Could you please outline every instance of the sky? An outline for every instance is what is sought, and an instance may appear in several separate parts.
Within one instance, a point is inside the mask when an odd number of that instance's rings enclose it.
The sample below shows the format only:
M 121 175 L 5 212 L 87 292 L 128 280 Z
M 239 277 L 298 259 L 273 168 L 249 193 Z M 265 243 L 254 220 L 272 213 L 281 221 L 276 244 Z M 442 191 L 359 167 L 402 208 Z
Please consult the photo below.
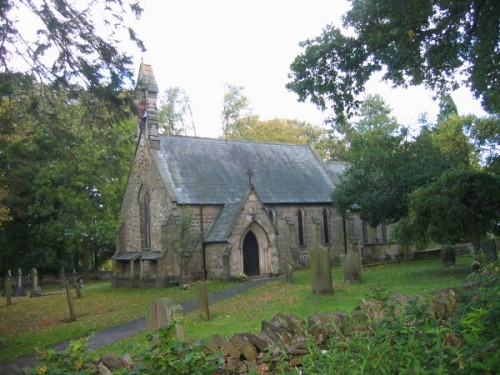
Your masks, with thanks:
M 138 73 L 140 61 L 151 64 L 161 93 L 168 88 L 177 86 L 188 94 L 198 136 L 215 138 L 221 135 L 221 112 L 226 83 L 244 87 L 244 93 L 250 101 L 253 112 L 263 120 L 278 118 L 296 119 L 320 126 L 329 113 L 322 112 L 309 102 L 299 104 L 297 95 L 284 87 L 288 81 L 289 67 L 295 57 L 302 52 L 298 42 L 317 37 L 328 23 L 341 27 L 341 18 L 350 7 L 348 2 L 343 0 L 233 0 L 144 0 L 144 14 L 134 27 L 145 44 L 148 52 L 133 54 Z M 420 87 L 406 90 L 395 89 L 375 78 L 368 83 L 367 93 L 381 95 L 393 110 L 392 114 L 404 125 L 416 127 L 418 116 L 425 111 L 430 120 L 435 120 L 439 104 L 432 99 L 432 93 Z M 460 114 L 484 114 L 478 101 L 474 101 L 469 91 L 464 88 L 452 93 Z

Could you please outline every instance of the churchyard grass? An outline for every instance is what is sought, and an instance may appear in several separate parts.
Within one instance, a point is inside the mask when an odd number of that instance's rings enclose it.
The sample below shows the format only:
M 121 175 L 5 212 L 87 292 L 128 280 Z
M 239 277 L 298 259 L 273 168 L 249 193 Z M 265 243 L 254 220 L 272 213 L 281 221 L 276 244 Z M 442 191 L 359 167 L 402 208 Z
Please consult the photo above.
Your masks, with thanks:
M 197 298 L 194 288 L 183 290 L 178 287 L 163 289 L 116 289 L 111 287 L 109 282 L 88 282 L 83 290 L 83 298 L 73 300 L 78 320 L 69 323 L 69 312 L 66 295 L 62 293 L 52 294 L 36 298 L 22 297 L 13 297 L 11 306 L 5 306 L 5 298 L 0 298 L 0 340 L 5 341 L 5 347 L 0 349 L 0 362 L 24 355 L 34 353 L 36 349 L 42 349 L 78 336 L 88 335 L 95 331 L 127 322 L 139 317 L 143 317 L 154 299 L 158 298 L 167 297 L 178 303 Z M 231 287 L 233 283 L 215 281 L 207 283 L 208 293 L 213 293 Z M 42 290 L 49 293 L 62 291 L 61 283 L 47 286 L 42 286 Z
M 440 260 L 427 260 L 398 263 L 362 268 L 362 284 L 344 284 L 341 267 L 333 267 L 333 295 L 313 295 L 311 285 L 310 270 L 306 269 L 294 272 L 292 284 L 287 283 L 283 277 L 249 290 L 237 296 L 210 306 L 210 321 L 201 321 L 198 310 L 187 314 L 183 322 L 187 337 L 191 339 L 205 338 L 217 333 L 227 335 L 240 332 L 260 332 L 261 320 L 270 320 L 278 311 L 293 313 L 305 318 L 315 312 L 330 311 L 351 311 L 359 301 L 368 296 L 378 293 L 424 294 L 429 291 L 459 285 L 469 272 L 472 258 L 463 256 L 458 258 L 457 267 L 443 268 Z M 180 288 L 154 289 L 112 289 L 108 283 L 95 283 L 85 286 L 83 299 L 74 299 L 78 320 L 71 323 L 67 322 L 68 309 L 64 294 L 36 298 L 16 297 L 12 306 L 5 307 L 5 298 L 0 299 L 0 338 L 6 339 L 8 345 L 0 351 L 0 362 L 34 352 L 35 348 L 47 347 L 70 338 L 90 334 L 94 331 L 109 327 L 143 316 L 155 298 L 168 297 L 177 303 L 196 298 L 195 288 L 185 291 Z M 146 336 L 144 332 L 100 350 L 122 354 L 133 344 L 140 345 Z M 235 285 L 225 282 L 208 282 L 208 294 Z
M 235 333 L 249 332 L 256 333 L 260 332 L 262 320 L 269 320 L 278 312 L 292 313 L 304 318 L 317 312 L 332 311 L 351 312 L 360 300 L 371 295 L 387 293 L 398 293 L 408 295 L 424 294 L 430 291 L 460 285 L 470 271 L 471 257 L 464 256 L 457 258 L 457 267 L 443 268 L 440 260 L 427 260 L 396 263 L 362 268 L 362 284 L 344 284 L 341 267 L 333 267 L 333 295 L 313 295 L 312 290 L 310 270 L 306 269 L 294 272 L 294 280 L 292 284 L 287 284 L 284 277 L 249 290 L 237 296 L 210 306 L 210 321 L 201 320 L 198 311 L 186 314 L 183 322 L 187 337 L 191 339 L 202 339 L 217 334 L 230 336 Z M 142 333 L 102 349 L 100 353 L 113 352 L 121 354 L 131 350 L 132 345 L 145 345 L 146 334 Z

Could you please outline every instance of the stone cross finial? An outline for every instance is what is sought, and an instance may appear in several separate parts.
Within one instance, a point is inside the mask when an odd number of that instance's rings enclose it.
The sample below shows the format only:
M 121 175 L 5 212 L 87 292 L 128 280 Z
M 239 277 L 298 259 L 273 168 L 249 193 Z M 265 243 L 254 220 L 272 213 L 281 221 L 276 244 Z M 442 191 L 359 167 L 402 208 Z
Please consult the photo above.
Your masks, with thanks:
M 246 173 L 248 177 L 249 181 L 249 184 L 251 187 L 252 183 L 252 177 L 254 174 L 251 169 L 248 169 Z

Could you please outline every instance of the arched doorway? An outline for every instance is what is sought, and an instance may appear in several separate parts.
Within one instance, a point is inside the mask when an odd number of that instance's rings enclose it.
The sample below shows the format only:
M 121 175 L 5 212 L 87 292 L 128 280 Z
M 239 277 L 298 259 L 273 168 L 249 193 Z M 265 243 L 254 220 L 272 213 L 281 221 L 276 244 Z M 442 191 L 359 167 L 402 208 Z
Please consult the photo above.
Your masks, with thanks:
M 255 276 L 260 274 L 259 257 L 259 248 L 257 239 L 252 231 L 249 231 L 246 235 L 243 244 L 243 263 L 244 273 L 248 276 Z

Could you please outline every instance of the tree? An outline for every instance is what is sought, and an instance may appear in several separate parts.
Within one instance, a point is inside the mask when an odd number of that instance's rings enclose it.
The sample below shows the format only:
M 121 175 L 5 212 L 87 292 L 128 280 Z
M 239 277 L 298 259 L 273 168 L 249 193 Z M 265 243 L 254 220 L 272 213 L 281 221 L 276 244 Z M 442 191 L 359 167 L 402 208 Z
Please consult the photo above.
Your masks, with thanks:
M 300 101 L 310 100 L 322 109 L 332 106 L 336 122 L 343 122 L 355 112 L 359 104 L 358 97 L 364 90 L 366 83 L 374 73 L 381 72 L 384 80 L 403 87 L 424 84 L 440 93 L 456 89 L 465 77 L 468 86 L 477 98 L 481 98 L 483 107 L 487 111 L 494 114 L 500 112 L 500 88 L 499 51 L 498 47 L 500 8 L 495 0 L 474 0 L 470 1 L 452 0 L 445 2 L 437 0 L 407 1 L 393 0 L 352 0 L 352 7 L 344 17 L 344 27 L 350 31 L 348 36 L 332 25 L 327 26 L 319 37 L 301 43 L 304 52 L 295 58 L 291 66 L 290 81 L 287 85 L 288 89 L 297 93 Z
M 465 125 L 471 138 L 474 142 L 482 157 L 483 161 L 488 171 L 495 174 L 500 175 L 500 116 L 490 116 L 481 118 L 471 117 L 469 122 Z
M 174 135 L 178 135 L 182 134 L 187 135 L 189 130 L 192 130 L 196 137 L 196 131 L 191 109 L 189 97 L 185 92 L 178 87 L 171 87 L 166 90 L 160 99 L 160 104 L 158 110 L 158 115 L 159 129 L 162 129 L 164 134 Z
M 453 116 L 458 116 L 458 109 L 453 99 L 449 93 L 445 93 L 441 95 L 441 96 L 439 104 L 439 112 L 437 118 L 437 123 L 442 122 L 440 121 L 447 120 L 449 116 L 455 115 Z
M 480 249 L 480 238 L 488 233 L 500 234 L 500 177 L 485 172 L 453 171 L 444 174 L 433 182 L 416 190 L 411 195 L 410 202 L 410 223 L 413 232 L 419 232 L 422 236 L 439 243 L 457 243 L 472 240 L 474 250 L 477 254 Z
M 192 230 L 193 220 L 193 213 L 187 209 L 182 209 L 179 215 L 173 217 L 173 223 L 174 225 L 173 234 L 171 238 L 171 245 L 177 256 L 177 260 L 179 267 L 179 279 L 182 281 L 186 267 L 190 262 L 193 256 L 202 240 L 202 234 Z
M 254 117 L 251 109 L 249 100 L 244 93 L 244 87 L 229 84 L 226 84 L 226 91 L 223 100 L 223 109 L 221 115 L 222 128 L 223 132 L 223 137 L 227 137 L 231 134 L 233 135 L 238 134 L 240 127 L 245 126 L 245 121 L 252 121 Z M 243 119 L 243 121 L 237 121 Z

